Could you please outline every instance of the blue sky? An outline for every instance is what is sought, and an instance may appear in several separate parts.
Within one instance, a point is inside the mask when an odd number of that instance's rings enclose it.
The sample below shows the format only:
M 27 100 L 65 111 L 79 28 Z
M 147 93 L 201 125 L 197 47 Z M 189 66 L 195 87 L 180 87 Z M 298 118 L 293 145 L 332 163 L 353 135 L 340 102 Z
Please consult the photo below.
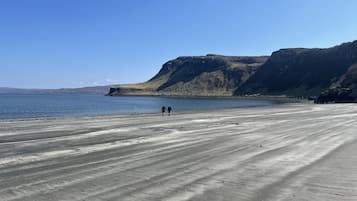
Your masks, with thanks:
M 229 55 L 269 55 L 275 50 L 288 47 L 328 47 L 349 41 L 357 40 L 357 0 L 273 0 L 269 1 L 257 0 L 92 0 L 0 0 L 0 87 L 50 88 L 75 87 L 121 83 L 132 83 L 145 81 L 157 73 L 163 63 L 182 55 L 203 55 L 210 53 Z

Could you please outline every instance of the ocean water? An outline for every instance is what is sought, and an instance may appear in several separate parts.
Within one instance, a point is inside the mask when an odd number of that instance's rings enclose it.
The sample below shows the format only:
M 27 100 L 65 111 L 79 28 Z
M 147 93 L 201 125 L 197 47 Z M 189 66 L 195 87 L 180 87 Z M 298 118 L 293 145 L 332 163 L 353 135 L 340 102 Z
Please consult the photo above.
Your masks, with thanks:
M 128 96 L 108 97 L 109 96 L 83 94 L 0 94 L 0 119 L 11 119 L 28 118 L 51 117 L 81 116 L 92 115 L 121 114 L 151 113 L 156 112 L 160 113 L 162 105 L 173 107 L 173 111 L 194 110 L 211 109 L 230 108 L 256 106 L 264 106 L 273 104 L 269 101 L 255 100 L 243 100 L 224 98 L 225 99 L 213 98 L 179 98 L 157 97 Z

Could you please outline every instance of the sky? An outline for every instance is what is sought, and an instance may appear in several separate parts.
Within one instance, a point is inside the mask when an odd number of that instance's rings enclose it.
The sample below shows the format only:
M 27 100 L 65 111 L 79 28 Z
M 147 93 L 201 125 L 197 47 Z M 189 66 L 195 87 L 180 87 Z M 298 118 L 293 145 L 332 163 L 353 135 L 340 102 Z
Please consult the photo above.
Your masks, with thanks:
M 214 54 L 248 56 L 269 55 L 278 49 L 291 47 L 322 48 L 330 47 L 345 42 L 357 40 L 357 0 L 351 0 L 207 0 L 30 0 L 0 0 L 0 87 L 37 88 L 61 88 L 133 83 L 146 81 L 155 75 L 166 61 L 182 56 Z

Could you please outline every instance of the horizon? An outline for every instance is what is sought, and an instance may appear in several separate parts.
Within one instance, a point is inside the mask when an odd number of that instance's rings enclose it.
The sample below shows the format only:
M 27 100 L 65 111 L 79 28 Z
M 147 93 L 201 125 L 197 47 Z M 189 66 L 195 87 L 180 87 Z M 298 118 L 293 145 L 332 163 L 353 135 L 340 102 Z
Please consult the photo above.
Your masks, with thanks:
M 326 48 L 356 40 L 357 25 L 353 22 L 357 15 L 354 11 L 357 5 L 356 1 L 349 0 L 342 3 L 336 0 L 325 1 L 321 0 L 295 2 L 278 0 L 273 3 L 256 1 L 235 1 L 231 0 L 219 1 L 188 0 L 167 2 L 162 0 L 156 0 L 148 2 L 139 0 L 129 1 L 72 1 L 50 2 L 43 0 L 26 1 L 17 0 L 3 2 L 0 11 L 0 21 L 2 25 L 2 37 L 0 37 L 0 64 L 2 71 L 0 75 L 0 87 L 35 89 L 75 88 L 144 82 L 154 76 L 166 61 L 182 56 L 197 56 L 209 54 L 216 54 L 228 56 L 269 56 L 274 51 L 285 48 Z

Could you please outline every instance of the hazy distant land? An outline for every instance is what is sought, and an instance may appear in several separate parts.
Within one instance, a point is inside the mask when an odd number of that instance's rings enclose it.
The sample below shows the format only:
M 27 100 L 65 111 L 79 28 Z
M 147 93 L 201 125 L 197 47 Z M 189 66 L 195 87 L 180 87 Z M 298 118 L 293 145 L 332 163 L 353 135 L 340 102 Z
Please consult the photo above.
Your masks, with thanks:
M 8 201 L 40 201 L 57 200 L 65 201 L 84 200 L 89 201 L 122 200 L 153 200 L 195 200 L 250 201 L 303 200 L 333 201 L 356 200 L 357 192 L 356 154 L 357 148 L 357 107 L 352 104 L 336 105 L 284 104 L 274 106 L 194 112 L 176 113 L 170 117 L 157 114 L 48 119 L 37 119 L 21 121 L 0 121 L 0 199 Z
M 93 86 L 89 87 L 71 88 L 49 89 L 34 89 L 16 88 L 4 87 L 0 87 L 0 94 L 62 94 L 60 93 L 71 94 L 75 93 L 78 94 L 103 94 L 103 95 L 107 94 L 110 88 L 110 86 Z

